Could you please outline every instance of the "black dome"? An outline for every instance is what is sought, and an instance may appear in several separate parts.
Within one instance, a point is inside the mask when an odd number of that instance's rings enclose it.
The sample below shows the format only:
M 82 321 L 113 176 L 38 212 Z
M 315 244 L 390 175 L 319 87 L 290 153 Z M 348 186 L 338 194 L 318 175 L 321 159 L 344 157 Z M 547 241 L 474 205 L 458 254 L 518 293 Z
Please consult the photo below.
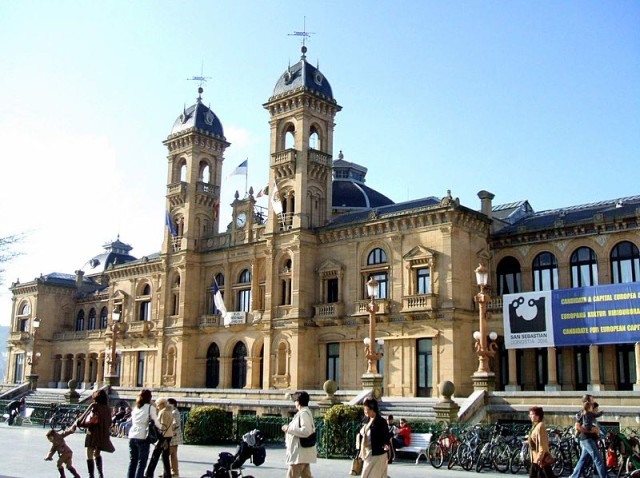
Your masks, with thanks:
M 170 136 L 186 132 L 192 129 L 202 133 L 205 133 L 226 141 L 224 134 L 222 125 L 219 119 L 212 110 L 203 104 L 199 95 L 196 103 L 188 108 L 184 109 L 182 114 L 176 119 L 172 128 Z M 200 87 L 199 91 L 201 94 L 202 90 Z
M 303 47 L 303 54 L 300 61 L 294 65 L 287 68 L 287 70 L 283 73 L 274 87 L 273 96 L 277 96 L 285 94 L 289 92 L 304 88 L 328 99 L 333 100 L 333 96 L 332 89 L 329 82 L 320 71 L 320 70 L 307 62 L 305 54 L 306 48 Z

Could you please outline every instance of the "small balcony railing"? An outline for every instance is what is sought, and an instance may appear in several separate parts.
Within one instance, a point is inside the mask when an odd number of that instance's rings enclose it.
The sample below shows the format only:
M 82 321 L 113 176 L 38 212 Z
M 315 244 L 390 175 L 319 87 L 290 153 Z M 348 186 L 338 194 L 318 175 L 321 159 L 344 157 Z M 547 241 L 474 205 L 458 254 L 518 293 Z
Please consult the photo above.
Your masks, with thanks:
M 359 300 L 355 301 L 355 313 L 352 315 L 369 315 L 368 306 L 370 302 L 371 302 L 369 298 L 364 300 Z M 390 301 L 387 299 L 376 299 L 376 303 L 378 306 L 378 310 L 376 315 L 387 315 L 390 311 Z
M 344 304 L 340 302 L 336 303 L 331 303 L 314 305 L 314 309 L 315 311 L 314 316 L 316 319 L 337 318 L 341 317 L 344 313 Z
M 214 315 L 203 315 L 200 317 L 199 326 L 202 327 L 218 327 L 222 325 L 222 317 L 216 314 Z
M 280 151 L 272 154 L 272 165 L 282 165 L 288 163 L 295 163 L 297 150 L 293 149 L 285 149 L 287 150 Z
M 417 294 L 403 297 L 403 305 L 402 312 L 411 312 L 430 311 L 437 307 L 437 296 L 434 294 Z
M 16 342 L 25 341 L 29 339 L 30 337 L 30 333 L 25 331 L 18 331 L 16 332 L 11 332 L 9 336 L 9 341 L 12 342 Z
M 310 149 L 308 155 L 309 153 L 309 160 L 327 167 L 332 167 L 332 157 L 328 154 L 314 149 Z

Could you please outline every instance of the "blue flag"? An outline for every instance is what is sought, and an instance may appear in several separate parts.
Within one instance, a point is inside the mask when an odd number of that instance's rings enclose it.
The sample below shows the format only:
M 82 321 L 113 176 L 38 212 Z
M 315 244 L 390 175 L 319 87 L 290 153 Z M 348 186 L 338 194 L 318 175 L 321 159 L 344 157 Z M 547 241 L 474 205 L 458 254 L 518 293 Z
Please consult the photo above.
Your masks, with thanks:
M 169 211 L 167 209 L 165 219 L 165 223 L 172 237 L 174 237 L 178 236 L 178 232 L 174 223 L 172 219 Z

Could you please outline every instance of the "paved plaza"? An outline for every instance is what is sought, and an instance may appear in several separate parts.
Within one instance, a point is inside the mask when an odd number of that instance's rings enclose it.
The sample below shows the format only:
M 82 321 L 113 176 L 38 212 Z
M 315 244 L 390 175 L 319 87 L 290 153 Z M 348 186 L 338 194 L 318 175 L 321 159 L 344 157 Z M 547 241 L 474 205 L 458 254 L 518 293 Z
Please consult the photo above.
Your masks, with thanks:
M 39 426 L 22 426 L 8 427 L 4 422 L 0 427 L 0 478 L 47 477 L 55 478 L 59 476 L 54 462 L 45 462 L 44 458 L 50 449 L 49 443 L 45 436 L 46 430 Z M 211 468 L 214 460 L 221 451 L 235 452 L 235 447 L 181 445 L 179 449 L 180 467 L 180 477 L 185 478 L 198 478 Z M 423 462 L 417 465 L 408 456 L 404 461 L 396 462 L 389 466 L 389 474 L 391 478 L 429 477 L 438 478 L 469 478 L 469 473 L 461 470 L 448 470 L 444 467 L 438 470 Z M 267 449 L 267 456 L 264 464 L 257 468 L 248 461 L 244 469 L 244 475 L 259 478 L 284 478 L 286 474 L 286 467 L 284 463 L 284 446 L 271 445 Z M 126 478 L 128 463 L 128 440 L 123 438 L 113 438 L 116 452 L 112 454 L 105 454 L 104 462 L 105 478 Z M 311 467 L 315 478 L 333 478 L 350 476 L 351 460 L 318 458 L 318 463 Z M 74 464 L 83 478 L 87 478 L 83 433 L 77 433 L 68 437 L 66 441 L 74 451 Z M 161 462 L 156 470 L 156 476 L 162 473 Z M 499 475 L 485 472 L 485 476 Z

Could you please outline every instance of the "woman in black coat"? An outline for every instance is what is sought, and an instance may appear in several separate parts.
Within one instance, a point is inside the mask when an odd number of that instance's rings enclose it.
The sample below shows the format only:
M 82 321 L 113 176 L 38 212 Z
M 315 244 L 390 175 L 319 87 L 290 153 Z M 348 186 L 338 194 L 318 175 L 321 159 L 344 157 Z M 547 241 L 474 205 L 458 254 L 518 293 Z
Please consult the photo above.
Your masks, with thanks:
M 360 456 L 363 460 L 362 478 L 387 478 L 387 456 L 386 452 L 389 446 L 390 435 L 388 425 L 384 419 L 380 414 L 377 401 L 373 398 L 369 398 L 364 401 L 364 411 L 367 422 L 360 430 L 361 439 Z

